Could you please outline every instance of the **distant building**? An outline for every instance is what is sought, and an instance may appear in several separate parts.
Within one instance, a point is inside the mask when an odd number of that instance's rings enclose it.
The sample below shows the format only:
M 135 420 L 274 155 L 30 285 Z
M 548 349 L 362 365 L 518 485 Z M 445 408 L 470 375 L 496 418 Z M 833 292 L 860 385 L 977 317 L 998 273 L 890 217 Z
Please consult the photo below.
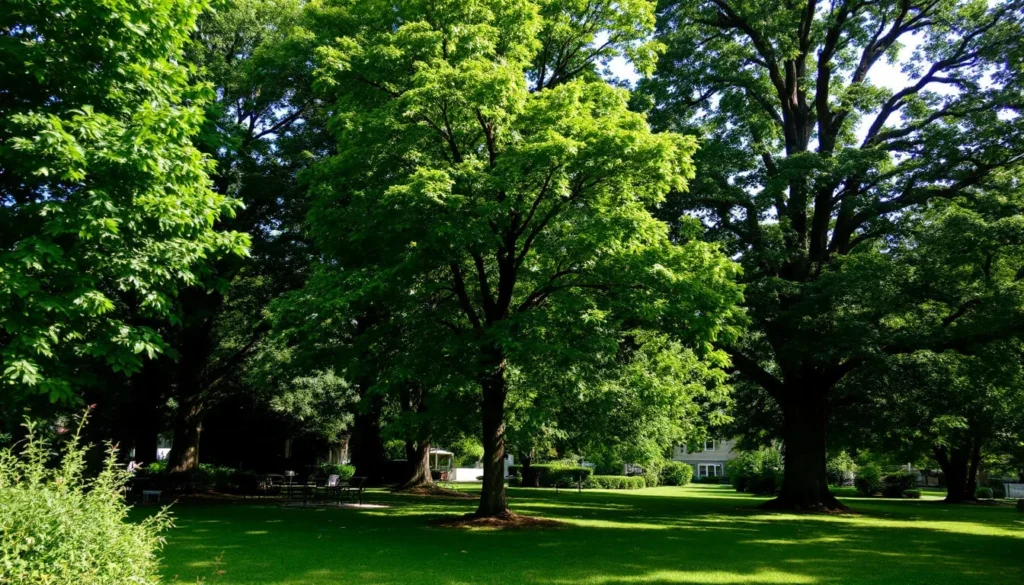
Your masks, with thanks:
M 672 460 L 689 464 L 694 468 L 694 479 L 701 479 L 709 477 L 724 477 L 726 463 L 739 455 L 739 451 L 734 449 L 735 441 L 731 439 L 708 439 L 700 449 L 689 450 L 685 445 L 674 446 Z

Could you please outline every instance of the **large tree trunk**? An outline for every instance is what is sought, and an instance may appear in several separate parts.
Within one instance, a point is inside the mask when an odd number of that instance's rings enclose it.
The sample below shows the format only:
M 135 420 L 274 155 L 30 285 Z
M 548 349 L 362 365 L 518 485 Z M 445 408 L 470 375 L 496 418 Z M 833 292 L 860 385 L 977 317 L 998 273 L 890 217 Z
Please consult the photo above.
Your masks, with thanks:
M 784 476 L 781 490 L 777 498 L 764 504 L 764 508 L 780 510 L 833 512 L 848 510 L 830 493 L 826 471 L 826 431 L 828 416 L 826 401 L 818 392 L 791 392 L 792 399 L 783 406 Z
M 483 394 L 481 403 L 484 453 L 483 462 L 483 482 L 479 506 L 475 514 L 478 517 L 506 517 L 510 515 L 505 488 L 504 467 L 505 454 L 504 409 L 507 392 L 507 383 L 504 376 L 506 364 L 503 355 L 497 350 L 492 350 L 486 363 L 487 368 L 481 380 L 481 385 Z
M 942 446 L 934 448 L 935 457 L 944 474 L 947 487 L 947 496 L 945 501 L 949 503 L 957 503 L 972 502 L 976 500 L 976 477 L 977 465 L 973 458 L 973 449 L 963 447 L 950 450 Z
M 406 451 L 408 467 L 407 476 L 405 480 L 400 484 L 399 490 L 405 490 L 424 486 L 428 486 L 433 484 L 430 467 L 429 451 L 431 445 L 429 441 L 421 441 L 417 443 L 411 440 L 406 440 Z
M 172 447 L 168 459 L 168 472 L 173 473 L 182 473 L 191 471 L 198 468 L 200 439 L 203 419 L 206 413 L 205 406 L 202 401 L 180 404 L 175 419 Z
M 381 402 L 379 397 L 366 398 L 364 394 L 363 398 L 367 407 L 358 409 L 354 419 L 352 435 L 350 441 L 351 462 L 355 467 L 357 476 L 366 477 L 369 485 L 380 485 L 384 475 L 383 470 L 386 457 L 380 426 Z
M 157 359 L 147 362 L 140 373 L 132 378 L 131 387 L 133 392 L 131 414 L 131 443 L 134 448 L 134 459 L 141 464 L 147 464 L 157 460 L 158 437 L 163 425 L 161 406 L 169 392 L 168 372 L 165 361 Z

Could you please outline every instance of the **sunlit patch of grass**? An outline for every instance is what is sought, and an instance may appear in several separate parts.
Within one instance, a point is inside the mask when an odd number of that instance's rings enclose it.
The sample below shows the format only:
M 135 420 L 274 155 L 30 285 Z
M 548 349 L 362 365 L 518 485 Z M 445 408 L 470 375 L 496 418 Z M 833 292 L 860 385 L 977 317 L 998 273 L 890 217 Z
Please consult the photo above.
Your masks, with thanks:
M 955 506 L 924 500 L 845 499 L 855 514 L 828 516 L 766 513 L 756 508 L 764 499 L 734 492 L 728 486 L 696 485 L 628 491 L 509 490 L 512 507 L 518 513 L 553 518 L 569 525 L 559 529 L 493 530 L 439 528 L 430 523 L 433 518 L 469 513 L 477 507 L 474 500 L 443 500 L 395 495 L 383 490 L 370 490 L 368 501 L 390 505 L 382 509 L 284 509 L 263 502 L 256 505 L 174 506 L 179 526 L 168 535 L 165 576 L 189 583 L 201 579 L 224 585 L 322 585 L 353 582 L 363 585 L 530 583 L 553 585 L 712 584 L 888 584 L 892 583 L 1018 585 L 1024 582 L 1024 521 L 1010 506 Z M 470 491 L 480 486 L 456 486 Z

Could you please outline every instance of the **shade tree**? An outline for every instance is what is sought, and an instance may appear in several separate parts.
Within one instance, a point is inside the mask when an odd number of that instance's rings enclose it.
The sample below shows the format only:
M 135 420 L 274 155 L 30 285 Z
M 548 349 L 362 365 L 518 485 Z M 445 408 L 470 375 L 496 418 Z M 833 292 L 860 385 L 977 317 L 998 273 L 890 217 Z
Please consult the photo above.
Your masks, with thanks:
M 337 114 L 333 121 L 339 152 L 310 172 L 316 202 L 309 216 L 310 229 L 331 273 L 345 281 L 338 289 L 359 302 L 375 301 L 397 316 L 418 310 L 431 319 L 410 319 L 408 323 L 430 323 L 430 335 L 410 331 L 408 353 L 442 345 L 451 353 L 456 371 L 475 382 L 481 414 L 484 470 L 478 517 L 508 514 L 503 475 L 505 412 L 512 370 L 536 360 L 574 362 L 616 353 L 627 320 L 656 324 L 709 355 L 711 340 L 732 338 L 737 330 L 735 267 L 711 245 L 694 240 L 677 246 L 668 241 L 666 227 L 647 212 L 671 188 L 684 189 L 694 142 L 678 135 L 651 133 L 642 115 L 628 111 L 628 94 L 599 81 L 574 80 L 531 93 L 527 76 L 540 48 L 536 35 L 545 25 L 538 4 L 524 0 L 462 2 L 335 3 L 349 26 L 336 42 L 319 49 L 319 86 Z M 572 330 L 575 347 L 559 335 Z
M 667 0 L 660 3 L 657 39 L 666 46 L 654 80 L 641 84 L 647 98 L 634 100 L 635 107 L 649 107 L 655 127 L 699 134 L 702 146 L 695 159 L 699 172 L 689 191 L 672 194 L 658 213 L 668 221 L 695 214 L 707 224 L 707 238 L 724 243 L 743 265 L 751 330 L 742 343 L 726 347 L 742 380 L 758 386 L 779 408 L 787 465 L 780 495 L 770 506 L 793 509 L 842 509 L 828 490 L 825 468 L 829 419 L 843 399 L 840 383 L 877 353 L 908 352 L 914 347 L 960 349 L 983 333 L 962 325 L 1000 305 L 994 290 L 979 297 L 938 298 L 926 289 L 902 290 L 917 307 L 930 306 L 937 318 L 919 321 L 920 329 L 894 332 L 909 299 L 895 297 L 886 283 L 901 264 L 893 252 L 910 241 L 902 238 L 907 223 L 936 203 L 959 197 L 975 199 L 996 197 L 1024 161 L 1021 126 L 1020 39 L 1024 14 L 1020 2 L 811 0 L 789 3 L 761 0 Z M 1020 331 L 1021 313 L 1016 306 L 983 335 L 1014 336 Z M 899 70 L 906 82 L 894 88 L 881 84 L 884 65 Z

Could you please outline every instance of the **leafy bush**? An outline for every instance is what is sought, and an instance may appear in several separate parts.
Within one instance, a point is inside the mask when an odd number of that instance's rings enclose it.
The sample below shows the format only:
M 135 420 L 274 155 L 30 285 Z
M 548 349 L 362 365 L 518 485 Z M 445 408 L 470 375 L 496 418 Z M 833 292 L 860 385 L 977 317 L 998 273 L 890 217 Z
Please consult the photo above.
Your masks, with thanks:
M 477 462 L 482 460 L 484 453 L 483 447 L 479 439 L 472 437 L 466 437 L 451 445 L 451 449 L 454 454 L 454 463 L 456 467 L 473 467 Z
M 977 489 L 975 494 L 976 498 L 981 499 L 993 499 L 993 489 L 986 487 L 982 487 Z
M 557 485 L 574 485 L 576 481 L 581 480 L 586 481 L 593 473 L 592 468 L 570 466 L 564 463 L 555 463 L 551 464 L 533 464 L 526 470 L 517 465 L 509 466 L 509 471 L 518 478 L 522 487 L 553 487 Z
M 664 466 L 661 473 L 661 484 L 671 486 L 683 486 L 689 484 L 693 477 L 693 467 L 686 463 L 675 461 L 669 461 Z
M 870 497 L 882 492 L 884 485 L 881 479 L 881 473 L 878 467 L 873 465 L 867 465 L 860 468 L 854 483 L 858 494 L 865 497 Z
M 106 461 L 96 477 L 85 478 L 86 448 L 79 443 L 81 426 L 64 446 L 58 466 L 48 467 L 52 446 L 36 436 L 34 424 L 27 423 L 28 435 L 20 454 L 9 448 L 0 450 L 0 557 L 3 561 L 0 582 L 23 585 L 66 584 L 78 583 L 92 585 L 155 584 L 159 582 L 159 561 L 157 554 L 165 542 L 160 533 L 173 525 L 166 508 L 136 523 L 126 522 L 127 508 L 122 493 L 130 475 L 116 461 L 117 449 L 108 445 Z
M 350 465 L 346 465 L 326 463 L 322 463 L 317 466 L 316 473 L 325 479 L 331 475 L 338 475 L 340 480 L 349 480 L 355 475 L 355 467 Z
M 656 459 L 653 461 L 644 465 L 642 476 L 644 478 L 646 487 L 656 487 L 661 483 L 660 480 L 661 473 L 666 463 L 664 459 Z
M 884 497 L 893 498 L 897 498 L 902 497 L 904 492 L 908 490 L 914 489 L 917 484 L 917 478 L 916 474 L 910 472 L 902 471 L 885 476 L 883 480 L 883 485 L 882 492 Z
M 856 476 L 858 466 L 852 457 L 846 451 L 842 451 L 837 454 L 829 458 L 826 463 L 826 472 L 829 483 L 840 486 L 850 485 Z
M 912 499 L 920 499 L 923 492 L 919 489 L 909 489 L 902 492 L 902 497 Z
M 644 477 L 640 475 L 634 476 L 593 475 L 588 478 L 583 487 L 601 489 L 640 489 L 646 487 Z
M 782 454 L 776 449 L 761 449 L 756 451 L 747 451 L 742 453 L 735 459 L 729 462 L 726 467 L 726 472 L 730 482 L 736 491 L 765 495 L 774 494 L 781 483 L 783 465 Z M 704 483 L 720 483 L 722 479 L 716 478 L 705 478 Z

